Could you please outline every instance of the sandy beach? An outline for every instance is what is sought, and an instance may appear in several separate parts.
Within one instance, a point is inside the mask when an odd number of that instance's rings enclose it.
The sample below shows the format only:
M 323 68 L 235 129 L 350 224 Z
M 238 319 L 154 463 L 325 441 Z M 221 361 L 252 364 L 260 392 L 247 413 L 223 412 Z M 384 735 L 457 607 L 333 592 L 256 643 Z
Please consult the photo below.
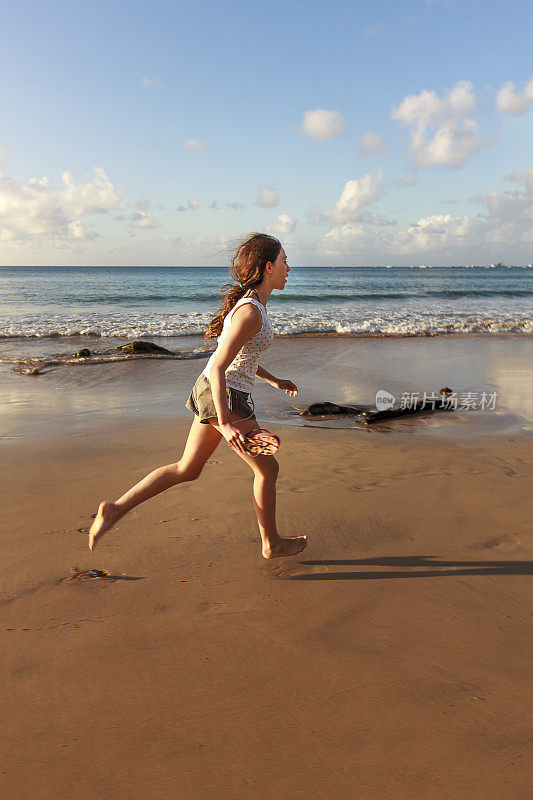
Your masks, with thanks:
M 533 3 L 429 1 L 408 2 L 41 2 L 2 4 L 2 116 L 0 158 L 0 800 L 532 800 L 533 348 L 533 72 L 530 61 Z
M 156 415 L 145 409 L 144 414 L 83 415 L 83 426 L 45 414 L 40 436 L 23 436 L 19 425 L 2 442 L 4 499 L 1 580 L 3 793 L 11 800 L 55 798 L 273 798 L 422 798 L 426 800 L 526 798 L 530 692 L 529 579 L 532 564 L 530 490 L 533 473 L 533 449 L 528 431 L 500 426 L 497 435 L 466 436 L 457 428 L 417 435 L 416 423 L 382 432 L 299 426 L 259 416 L 282 440 L 278 486 L 278 525 L 282 535 L 308 534 L 309 545 L 303 556 L 269 562 L 262 559 L 251 498 L 252 472 L 222 441 L 196 482 L 180 485 L 135 509 L 90 553 L 86 535 L 100 499 L 117 496 L 153 468 L 180 458 L 192 417 Z M 203 361 L 186 365 L 195 374 Z

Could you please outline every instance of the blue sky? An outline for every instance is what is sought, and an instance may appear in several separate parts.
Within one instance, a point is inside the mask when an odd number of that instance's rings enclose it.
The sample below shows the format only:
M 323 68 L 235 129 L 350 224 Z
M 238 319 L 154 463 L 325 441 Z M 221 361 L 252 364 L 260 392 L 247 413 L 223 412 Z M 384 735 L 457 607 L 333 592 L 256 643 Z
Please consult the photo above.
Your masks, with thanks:
M 270 2 L 108 2 L 20 1 L 4 5 L 0 46 L 0 77 L 3 108 L 0 141 L 0 264 L 216 265 L 227 263 L 226 249 L 247 232 L 265 229 L 280 237 L 293 265 L 447 264 L 533 261 L 533 63 L 530 38 L 533 20 L 530 1 L 427 0 L 355 2 L 274 0 Z

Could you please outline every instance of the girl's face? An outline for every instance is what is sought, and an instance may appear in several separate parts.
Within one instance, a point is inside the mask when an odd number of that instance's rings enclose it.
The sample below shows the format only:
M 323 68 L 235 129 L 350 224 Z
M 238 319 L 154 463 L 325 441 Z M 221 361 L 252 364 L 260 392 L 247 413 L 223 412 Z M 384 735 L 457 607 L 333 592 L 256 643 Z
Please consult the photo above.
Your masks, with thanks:
M 273 288 L 278 289 L 284 289 L 290 269 L 284 249 L 282 246 L 275 262 L 272 263 L 272 270 L 271 274 L 272 278 Z

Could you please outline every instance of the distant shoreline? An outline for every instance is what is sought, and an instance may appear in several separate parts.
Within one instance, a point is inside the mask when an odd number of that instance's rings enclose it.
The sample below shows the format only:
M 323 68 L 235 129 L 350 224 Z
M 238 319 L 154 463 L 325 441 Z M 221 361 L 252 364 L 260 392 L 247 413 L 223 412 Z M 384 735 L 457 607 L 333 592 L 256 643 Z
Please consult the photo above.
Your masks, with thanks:
M 298 265 L 290 268 L 300 270 L 313 269 L 336 269 L 340 270 L 347 269 L 439 269 L 447 270 L 456 269 L 478 269 L 493 270 L 516 269 L 533 269 L 533 264 L 521 265 L 504 265 L 497 265 L 353 265 L 349 266 L 335 265 L 320 265 L 308 266 Z M 228 265 L 108 265 L 52 265 L 48 264 L 34 265 L 7 265 L 0 265 L 0 269 L 122 269 L 213 269 L 228 270 Z

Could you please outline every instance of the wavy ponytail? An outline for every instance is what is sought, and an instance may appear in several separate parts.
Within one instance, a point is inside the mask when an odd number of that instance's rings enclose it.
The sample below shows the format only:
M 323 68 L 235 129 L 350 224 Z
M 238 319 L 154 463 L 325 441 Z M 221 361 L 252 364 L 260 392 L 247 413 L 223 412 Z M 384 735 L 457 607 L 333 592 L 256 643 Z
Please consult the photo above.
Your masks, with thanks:
M 228 283 L 222 286 L 221 291 L 224 297 L 217 311 L 207 326 L 204 335 L 204 340 L 217 338 L 222 331 L 224 320 L 227 315 L 246 291 L 257 286 L 262 283 L 265 267 L 268 262 L 275 262 L 281 250 L 281 243 L 274 237 L 261 233 L 254 233 L 239 244 L 231 260 L 229 271 L 236 284 Z

